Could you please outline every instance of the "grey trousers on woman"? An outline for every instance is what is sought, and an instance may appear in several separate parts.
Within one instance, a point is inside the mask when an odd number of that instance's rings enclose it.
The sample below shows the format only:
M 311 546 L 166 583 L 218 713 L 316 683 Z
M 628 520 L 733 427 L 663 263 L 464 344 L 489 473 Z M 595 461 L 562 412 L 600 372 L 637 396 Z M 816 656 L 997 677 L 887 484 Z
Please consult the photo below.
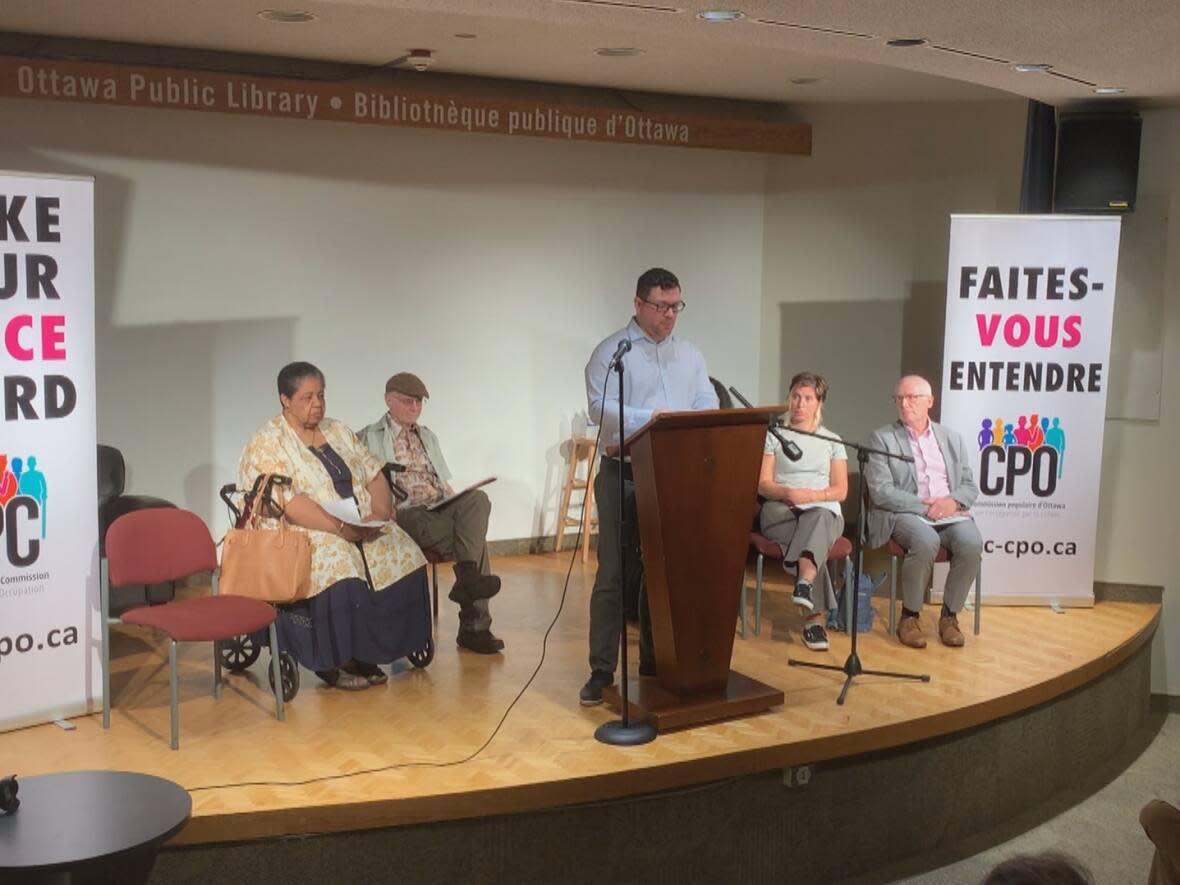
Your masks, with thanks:
M 802 555 L 808 553 L 817 565 L 817 575 L 813 584 L 812 599 L 817 611 L 837 608 L 837 603 L 826 561 L 828 552 L 843 531 L 844 521 L 842 516 L 821 507 L 798 509 L 779 501 L 765 501 L 760 512 L 760 530 L 763 535 L 779 545 L 783 552 L 784 568 L 794 568 Z

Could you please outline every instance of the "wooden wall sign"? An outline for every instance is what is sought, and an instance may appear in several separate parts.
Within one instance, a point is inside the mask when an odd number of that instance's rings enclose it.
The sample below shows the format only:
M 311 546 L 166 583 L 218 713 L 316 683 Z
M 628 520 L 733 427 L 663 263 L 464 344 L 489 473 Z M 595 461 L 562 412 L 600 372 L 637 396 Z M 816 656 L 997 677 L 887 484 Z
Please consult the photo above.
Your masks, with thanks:
M 0 97 L 239 114 L 297 119 L 588 141 L 784 154 L 811 155 L 811 125 L 661 114 L 629 109 L 584 107 L 546 102 L 436 94 L 358 83 L 274 78 L 167 68 L 0 56 Z

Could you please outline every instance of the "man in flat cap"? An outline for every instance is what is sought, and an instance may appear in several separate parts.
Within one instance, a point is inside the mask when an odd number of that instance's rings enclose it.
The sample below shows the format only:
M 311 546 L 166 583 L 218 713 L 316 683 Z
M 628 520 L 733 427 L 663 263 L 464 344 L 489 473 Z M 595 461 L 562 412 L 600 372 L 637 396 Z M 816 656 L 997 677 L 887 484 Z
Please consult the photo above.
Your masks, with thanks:
M 397 504 L 397 522 L 421 548 L 433 550 L 455 561 L 456 582 L 448 597 L 459 604 L 458 646 L 482 654 L 497 654 L 505 644 L 490 632 L 491 619 L 487 600 L 500 590 L 500 578 L 491 574 L 486 539 L 491 504 L 486 494 L 477 488 L 434 512 L 426 508 L 452 494 L 449 471 L 436 435 L 418 422 L 428 391 L 421 379 L 412 373 L 401 372 L 388 379 L 385 389 L 386 414 L 359 432 L 362 441 L 376 457 L 405 466 L 405 471 L 399 475 L 398 483 L 409 495 Z

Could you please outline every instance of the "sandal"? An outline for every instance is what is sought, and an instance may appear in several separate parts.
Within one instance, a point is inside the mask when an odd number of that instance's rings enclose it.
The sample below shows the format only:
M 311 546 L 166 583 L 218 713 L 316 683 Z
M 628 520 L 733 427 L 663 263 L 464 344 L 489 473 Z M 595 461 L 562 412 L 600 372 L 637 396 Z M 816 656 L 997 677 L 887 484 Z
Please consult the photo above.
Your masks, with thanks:
M 349 691 L 357 691 L 367 689 L 371 684 L 369 680 L 364 676 L 357 674 L 347 672 L 342 670 L 339 675 L 335 683 L 334 687 L 338 689 Z
M 341 667 L 344 672 L 365 678 L 370 686 L 383 685 L 388 682 L 388 676 L 378 665 L 354 660 Z

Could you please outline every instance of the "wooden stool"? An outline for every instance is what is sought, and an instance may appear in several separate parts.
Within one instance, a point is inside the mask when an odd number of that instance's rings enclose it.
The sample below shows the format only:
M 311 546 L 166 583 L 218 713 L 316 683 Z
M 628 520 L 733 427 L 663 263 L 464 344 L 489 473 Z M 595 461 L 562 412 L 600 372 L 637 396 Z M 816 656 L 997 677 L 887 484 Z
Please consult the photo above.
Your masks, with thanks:
M 591 529 L 597 528 L 598 521 L 593 511 L 594 490 L 593 486 L 596 473 L 596 439 L 576 436 L 571 439 L 569 466 L 558 517 L 558 523 L 555 541 L 555 553 L 562 549 L 566 528 L 581 525 L 582 549 L 582 560 L 585 564 L 588 560 Z M 569 513 L 572 495 L 575 490 L 582 490 L 584 494 L 582 504 L 581 519 Z M 588 463 L 587 477 L 581 479 L 578 474 L 578 465 L 584 458 Z

